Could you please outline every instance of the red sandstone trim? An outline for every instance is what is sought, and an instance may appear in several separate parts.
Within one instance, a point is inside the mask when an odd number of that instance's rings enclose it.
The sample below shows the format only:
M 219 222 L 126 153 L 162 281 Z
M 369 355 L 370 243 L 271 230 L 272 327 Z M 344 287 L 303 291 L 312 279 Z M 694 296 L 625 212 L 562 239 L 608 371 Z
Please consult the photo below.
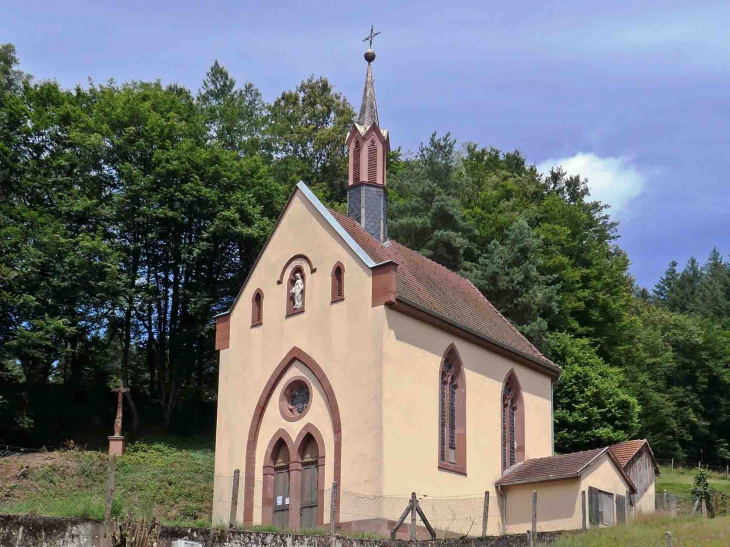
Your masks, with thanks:
M 249 526 L 253 525 L 253 502 L 255 482 L 256 449 L 261 423 L 265 410 L 274 391 L 282 376 L 294 360 L 298 360 L 308 367 L 321 384 L 327 398 L 331 413 L 334 438 L 334 479 L 341 487 L 341 463 L 342 441 L 341 420 L 339 408 L 333 388 L 325 373 L 313 358 L 299 348 L 295 346 L 284 357 L 273 372 L 263 389 L 255 408 L 251 421 L 247 441 L 244 480 L 244 525 Z M 338 496 L 335 519 L 339 520 L 339 505 L 340 501 Z
M 289 460 L 291 464 L 294 444 L 290 436 L 286 430 L 281 428 L 274 433 L 268 444 L 264 459 L 263 472 L 262 505 L 262 524 L 271 525 L 273 521 L 273 503 L 274 481 L 274 471 L 273 450 L 279 440 L 283 440 L 287 447 L 289 454 Z M 245 520 L 245 505 L 246 501 L 244 501 L 244 518 Z M 291 504 L 290 506 L 290 519 L 291 517 Z M 246 495 L 244 492 L 244 500 Z
M 215 350 L 224 350 L 229 348 L 230 342 L 230 314 L 223 315 L 216 318 L 215 348 Z
M 438 430 L 437 460 L 438 468 L 460 474 L 467 475 L 466 460 L 466 386 L 465 374 L 462 361 L 456 346 L 452 342 L 443 353 L 438 373 L 439 391 L 438 404 L 439 408 L 437 424 Z M 441 460 L 441 428 L 440 424 L 441 402 L 440 398 L 443 367 L 446 358 L 452 351 L 455 355 L 457 368 L 456 411 L 456 464 Z M 447 408 L 445 433 L 446 437 L 446 452 L 448 458 L 448 447 L 449 417 Z M 448 398 L 446 403 L 448 408 Z
M 310 381 L 305 376 L 297 376 L 290 378 L 282 389 L 279 400 L 279 408 L 281 416 L 288 422 L 296 422 L 303 418 L 308 412 L 311 407 L 312 399 L 314 392 Z M 292 415 L 288 410 L 287 390 L 296 382 L 303 382 L 309 391 L 310 397 L 310 401 L 307 405 L 302 413 L 297 415 Z
M 380 306 L 385 304 L 390 305 L 396 304 L 397 292 L 397 263 L 390 261 L 377 265 L 372 268 L 372 307 Z
M 307 435 L 311 434 L 318 446 L 318 498 L 317 525 L 322 525 L 324 521 L 324 502 L 325 480 L 325 445 L 323 437 L 317 427 L 308 422 L 302 429 L 298 435 L 294 444 L 297 460 L 302 462 L 302 444 Z M 299 505 L 301 498 L 301 491 L 297 500 L 297 508 L 299 511 Z
M 333 267 L 331 273 L 331 303 L 338 302 L 344 300 L 345 296 L 345 269 L 343 264 L 338 260 Z M 338 267 L 340 268 L 341 272 L 341 281 L 342 289 L 340 295 L 337 294 L 337 280 L 335 274 Z
M 251 327 L 260 326 L 263 322 L 264 300 L 264 294 L 262 290 L 258 287 L 252 296 L 251 303 Z M 260 304 L 257 305 L 256 298 L 257 295 L 260 295 Z M 260 306 L 260 312 L 258 307 Z
M 503 441 L 504 437 L 502 429 L 504 426 L 502 418 L 502 414 L 504 407 L 504 390 L 508 381 L 512 379 L 514 387 L 517 391 L 517 409 L 515 413 L 515 438 L 517 445 L 515 452 L 515 464 L 525 461 L 525 414 L 523 394 L 519 380 L 514 369 L 510 369 L 503 380 L 499 407 L 500 411 L 499 421 L 500 427 L 500 452 L 499 457 L 501 467 L 502 463 L 502 453 L 505 449 Z M 508 455 L 507 467 L 509 468 L 509 457 Z M 502 471 L 506 471 L 503 467 Z
M 285 264 L 280 274 L 277 284 L 282 284 L 286 271 L 290 264 L 297 259 L 304 259 L 307 263 L 309 267 L 311 273 L 315 273 L 318 269 L 314 267 L 312 262 L 307 255 L 301 254 L 296 254 L 289 259 Z

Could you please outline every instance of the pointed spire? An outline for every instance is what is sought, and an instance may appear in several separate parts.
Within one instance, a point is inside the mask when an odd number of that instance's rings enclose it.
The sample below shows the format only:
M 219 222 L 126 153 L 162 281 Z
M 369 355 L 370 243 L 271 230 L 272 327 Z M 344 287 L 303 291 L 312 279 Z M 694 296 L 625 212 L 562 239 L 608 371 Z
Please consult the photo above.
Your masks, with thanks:
M 369 48 L 365 54 L 365 58 L 368 62 L 366 81 L 363 93 L 361 106 L 356 123 L 366 129 L 373 123 L 379 126 L 379 124 L 372 72 L 371 64 L 375 57 L 375 52 Z

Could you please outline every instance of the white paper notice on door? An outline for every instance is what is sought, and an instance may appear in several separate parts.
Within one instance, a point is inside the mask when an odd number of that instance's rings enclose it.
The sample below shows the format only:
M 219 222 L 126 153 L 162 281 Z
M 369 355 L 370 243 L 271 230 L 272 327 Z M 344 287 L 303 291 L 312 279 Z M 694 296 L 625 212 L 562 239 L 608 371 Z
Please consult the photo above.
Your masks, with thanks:
M 281 496 L 277 496 L 277 500 L 276 502 L 277 506 L 281 506 L 282 505 L 283 497 Z
M 289 503 L 289 498 L 288 496 L 285 500 L 285 504 L 288 505 L 289 505 L 290 501 Z

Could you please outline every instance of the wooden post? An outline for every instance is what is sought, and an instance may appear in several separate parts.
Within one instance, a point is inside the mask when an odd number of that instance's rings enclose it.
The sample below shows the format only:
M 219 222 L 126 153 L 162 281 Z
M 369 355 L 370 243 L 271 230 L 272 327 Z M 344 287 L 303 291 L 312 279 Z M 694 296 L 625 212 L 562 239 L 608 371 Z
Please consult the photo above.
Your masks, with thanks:
M 536 535 L 537 511 L 537 492 L 533 490 L 532 495 L 532 535 L 531 537 Z
M 672 536 L 671 532 L 667 531 L 665 534 L 666 543 L 667 547 L 672 547 Z
M 587 529 L 586 496 L 586 494 L 585 490 L 582 490 L 581 495 L 582 518 L 582 529 L 585 530 Z
M 420 507 L 420 503 L 417 499 L 415 502 L 416 508 L 418 514 L 421 518 L 423 523 L 431 536 L 431 540 L 436 540 L 436 533 L 430 524 L 426 516 Z
M 486 538 L 488 518 L 489 508 L 489 498 L 490 494 L 489 491 L 485 491 L 484 502 L 483 513 L 482 534 L 482 538 Z
M 726 465 L 726 480 L 729 480 L 730 470 L 730 465 Z
M 403 513 L 394 527 L 391 532 L 391 539 L 394 540 L 396 539 L 396 535 L 398 530 L 405 520 L 412 508 L 412 500 L 409 500 L 408 504 Z
M 234 469 L 233 480 L 231 495 L 231 499 L 229 521 L 229 528 L 233 529 L 236 525 L 239 490 L 240 473 L 239 469 Z
M 666 511 L 668 507 L 668 494 L 667 490 L 664 490 L 663 493 L 663 510 Z
M 630 515 L 630 508 L 631 504 L 630 491 L 626 489 L 626 494 L 624 507 L 625 511 L 625 518 L 624 523 L 627 524 L 629 523 Z
M 674 458 L 672 458 L 671 463 L 671 468 L 673 472 L 674 466 Z
M 117 465 L 117 456 L 113 454 L 114 455 L 109 456 L 107 471 L 106 493 L 104 514 L 105 516 L 105 522 L 109 522 L 111 520 L 111 516 L 115 491 L 115 477 Z
M 672 496 L 670 500 L 670 505 L 671 517 L 676 519 L 677 515 L 677 495 L 672 495 Z
M 416 493 L 412 491 L 411 502 L 411 523 L 410 538 L 411 542 L 416 541 L 417 536 L 416 533 L 416 528 L 417 502 Z
M 530 530 L 527 530 L 526 533 L 527 539 L 527 543 L 529 546 L 530 547 L 534 547 L 533 540 L 533 538 Z
M 501 494 L 502 509 L 501 513 L 502 529 L 502 535 L 506 535 L 506 522 L 507 518 L 506 513 L 507 505 L 506 494 L 506 490 Z
M 332 483 L 331 496 L 330 519 L 330 535 L 334 537 L 335 531 L 336 510 L 337 498 L 337 491 L 338 485 L 336 481 Z

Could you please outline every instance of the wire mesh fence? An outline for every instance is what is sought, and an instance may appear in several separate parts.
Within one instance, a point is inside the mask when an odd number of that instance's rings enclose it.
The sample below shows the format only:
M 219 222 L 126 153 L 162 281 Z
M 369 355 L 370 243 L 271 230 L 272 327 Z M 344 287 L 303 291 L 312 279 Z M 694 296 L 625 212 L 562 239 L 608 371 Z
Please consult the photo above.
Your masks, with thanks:
M 486 535 L 501 535 L 501 520 L 496 496 L 493 492 L 485 503 L 485 496 L 445 497 L 417 496 L 418 506 L 438 538 L 447 538 L 482 535 L 486 521 Z M 412 511 L 409 505 L 411 496 L 368 496 L 344 489 L 339 493 L 339 510 L 337 514 L 336 528 L 340 533 L 351 534 L 367 534 L 380 537 L 389 537 L 401 518 L 405 515 L 404 521 L 396 535 L 397 539 L 410 539 Z M 416 511 L 415 528 L 417 539 L 430 539 L 431 535 L 426 524 L 420 514 Z M 332 490 L 328 488 L 325 493 L 325 515 L 329 515 L 331 510 Z
M 678 459 L 657 459 L 657 463 L 661 469 L 663 474 L 667 471 L 680 470 L 694 470 L 700 467 L 709 471 L 709 478 L 715 480 L 723 480 L 730 481 L 730 464 L 722 465 L 710 465 L 700 462 Z

